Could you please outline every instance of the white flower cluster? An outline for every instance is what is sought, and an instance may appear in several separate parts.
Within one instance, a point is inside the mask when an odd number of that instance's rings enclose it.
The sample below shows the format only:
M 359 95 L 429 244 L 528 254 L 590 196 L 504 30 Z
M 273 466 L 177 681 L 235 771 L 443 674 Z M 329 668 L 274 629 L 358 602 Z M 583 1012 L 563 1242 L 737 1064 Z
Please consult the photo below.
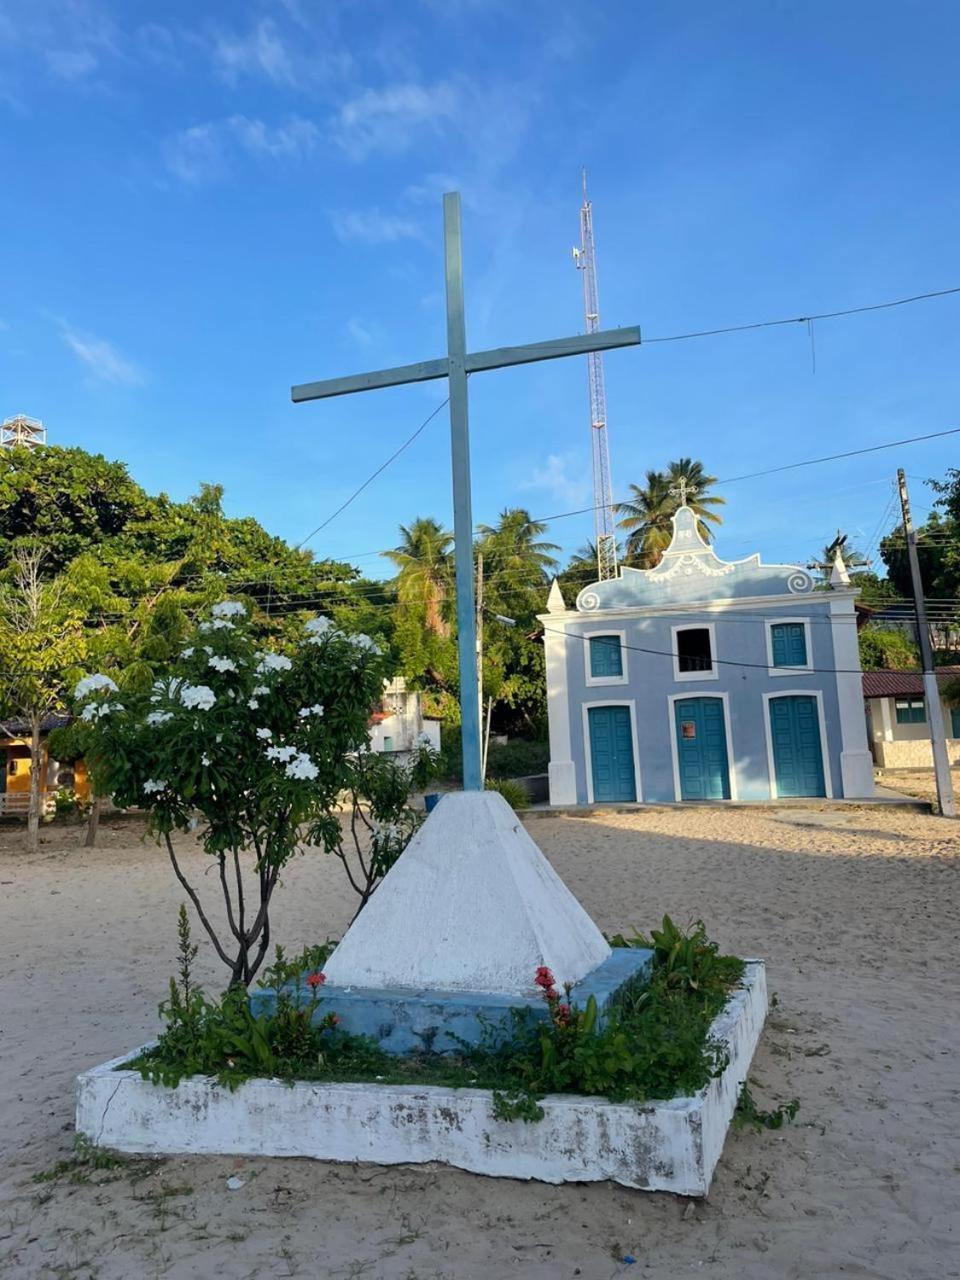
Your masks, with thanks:
M 381 651 L 378 645 L 367 634 L 361 633 L 356 635 L 346 636 L 347 640 L 357 648 L 373 654 L 379 654 Z
M 195 650 L 192 646 L 191 646 L 182 651 L 181 656 L 184 658 L 191 658 Z
M 323 616 L 319 616 L 307 622 L 305 629 L 307 643 L 318 644 L 322 643 L 327 639 L 332 638 L 340 634 L 334 626 L 330 618 Z
M 96 673 L 83 678 L 77 684 L 74 691 L 75 698 L 80 699 L 95 691 L 103 690 L 111 692 L 118 692 L 118 686 L 111 678 L 101 673 Z
M 209 687 L 201 685 L 197 686 L 186 684 L 179 690 L 179 698 L 183 705 L 189 709 L 209 710 L 216 703 L 216 695 Z
M 296 748 L 292 746 L 274 746 L 266 748 L 266 754 L 268 758 L 282 763 L 290 761 L 298 754 Z
M 149 713 L 146 718 L 146 724 L 151 727 L 155 727 L 164 724 L 173 718 L 173 713 L 168 711 L 162 711 L 158 710 Z
M 265 727 L 258 727 L 256 730 L 256 736 L 263 740 L 272 740 L 272 733 L 270 729 Z
M 201 758 L 201 762 L 203 766 L 208 767 L 211 763 L 211 759 L 207 754 L 203 754 Z
M 213 656 L 209 658 L 208 665 L 220 673 L 228 671 L 237 672 L 237 665 L 230 658 L 219 656 Z
M 166 787 L 166 782 L 154 779 L 149 779 L 143 783 L 143 790 L 145 794 L 154 794 L 163 791 Z
M 301 753 L 297 753 L 285 769 L 286 775 L 296 780 L 310 780 L 316 778 L 318 774 L 318 768 L 308 755 Z
M 197 628 L 198 633 L 206 634 L 213 631 L 222 630 L 234 630 L 233 625 L 227 618 L 214 618 L 213 620 L 200 623 Z
M 324 712 L 324 707 L 320 704 L 316 704 L 312 706 L 300 708 L 298 714 L 299 718 L 306 719 L 312 716 L 323 716 Z
M 268 672 L 284 670 L 292 669 L 292 661 L 284 655 L 266 652 L 257 654 L 259 660 L 255 669 L 257 674 L 264 674 Z
M 213 606 L 211 613 L 214 618 L 226 618 L 240 616 L 246 616 L 247 611 L 245 605 L 238 601 L 228 600 L 217 603 Z
M 85 706 L 80 714 L 80 718 L 85 721 L 92 723 L 106 716 L 112 712 L 123 710 L 122 704 L 105 702 L 103 703 L 90 703 Z

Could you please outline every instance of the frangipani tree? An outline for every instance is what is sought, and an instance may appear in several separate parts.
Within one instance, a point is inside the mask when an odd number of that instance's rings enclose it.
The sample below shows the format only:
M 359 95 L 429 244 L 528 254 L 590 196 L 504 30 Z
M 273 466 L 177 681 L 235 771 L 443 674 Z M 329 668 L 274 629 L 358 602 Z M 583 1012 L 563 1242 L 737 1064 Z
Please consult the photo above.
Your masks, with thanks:
M 270 942 L 270 905 L 282 868 L 309 843 L 333 849 L 342 839 L 335 803 L 350 779 L 350 757 L 366 748 L 368 715 L 381 692 L 385 665 L 377 647 L 366 635 L 344 636 L 325 617 L 311 621 L 291 655 L 258 650 L 243 603 L 227 600 L 213 607 L 211 619 L 201 622 L 167 675 L 146 694 L 121 694 L 107 676 L 89 676 L 76 688 L 81 718 L 93 727 L 95 766 L 118 805 L 148 809 L 151 829 L 166 847 L 171 863 L 220 959 L 229 969 L 231 986 L 247 985 L 262 963 Z M 187 878 L 171 839 L 173 832 L 197 829 L 204 851 L 215 861 L 228 930 L 217 931 L 197 889 Z

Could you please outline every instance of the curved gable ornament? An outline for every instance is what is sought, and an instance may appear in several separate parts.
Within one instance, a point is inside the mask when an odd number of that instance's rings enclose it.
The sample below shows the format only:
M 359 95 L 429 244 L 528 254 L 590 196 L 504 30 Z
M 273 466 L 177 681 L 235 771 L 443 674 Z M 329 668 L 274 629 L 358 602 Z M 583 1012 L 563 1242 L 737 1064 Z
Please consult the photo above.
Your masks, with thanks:
M 681 506 L 674 516 L 671 542 L 658 565 L 649 571 L 624 567 L 620 577 L 589 585 L 580 592 L 575 607 L 582 612 L 687 603 L 709 600 L 810 593 L 815 586 L 812 576 L 797 565 L 764 565 L 758 554 L 734 562 L 722 561 L 701 535 L 695 513 L 688 506 Z

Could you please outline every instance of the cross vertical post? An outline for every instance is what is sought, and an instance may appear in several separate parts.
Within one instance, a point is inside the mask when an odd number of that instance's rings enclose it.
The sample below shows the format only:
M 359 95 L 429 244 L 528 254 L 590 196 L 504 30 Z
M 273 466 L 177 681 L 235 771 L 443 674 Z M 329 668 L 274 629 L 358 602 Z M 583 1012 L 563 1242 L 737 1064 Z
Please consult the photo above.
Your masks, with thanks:
M 468 353 L 466 345 L 459 192 L 443 196 L 447 335 L 447 356 L 392 368 L 295 385 L 290 391 L 294 404 L 412 383 L 448 378 L 451 432 L 459 676 L 464 790 L 482 790 L 480 684 L 476 656 L 477 619 L 474 611 L 472 502 L 471 497 L 467 376 L 473 373 L 639 345 L 642 337 L 637 326 Z
M 449 393 L 454 521 L 454 540 L 463 777 L 464 790 L 482 790 L 479 706 L 476 659 L 476 625 L 473 580 L 473 530 L 470 467 L 465 325 L 462 260 L 460 195 L 454 191 L 443 196 Z

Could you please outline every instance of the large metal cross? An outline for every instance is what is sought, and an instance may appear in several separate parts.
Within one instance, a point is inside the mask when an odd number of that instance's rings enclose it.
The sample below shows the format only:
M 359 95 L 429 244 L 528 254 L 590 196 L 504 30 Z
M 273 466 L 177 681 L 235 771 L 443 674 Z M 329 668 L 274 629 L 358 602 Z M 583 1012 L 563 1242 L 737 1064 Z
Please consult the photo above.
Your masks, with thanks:
M 456 590 L 463 774 L 463 785 L 466 790 L 482 790 L 481 739 L 477 678 L 473 567 L 473 530 L 470 475 L 467 375 L 480 371 L 640 344 L 640 331 L 637 327 L 609 330 L 533 344 L 469 353 L 466 348 L 459 193 L 448 193 L 443 196 L 447 327 L 447 356 L 437 359 L 390 369 L 293 386 L 291 394 L 295 403 L 408 383 L 448 378 L 452 458 Z

